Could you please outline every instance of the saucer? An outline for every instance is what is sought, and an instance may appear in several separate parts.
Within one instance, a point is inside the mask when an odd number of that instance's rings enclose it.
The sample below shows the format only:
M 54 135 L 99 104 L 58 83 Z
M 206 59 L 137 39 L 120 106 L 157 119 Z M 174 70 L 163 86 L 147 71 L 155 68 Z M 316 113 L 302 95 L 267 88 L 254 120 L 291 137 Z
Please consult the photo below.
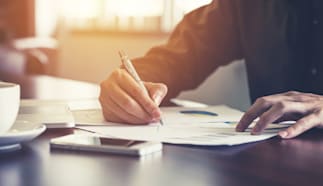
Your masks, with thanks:
M 6 133 L 2 135 L 0 135 L 0 153 L 3 152 L 7 152 L 21 149 L 21 147 L 20 143 L 26 142 L 31 140 L 35 138 L 45 131 L 46 128 L 45 125 L 38 123 L 28 122 L 30 121 L 17 120 L 10 130 Z

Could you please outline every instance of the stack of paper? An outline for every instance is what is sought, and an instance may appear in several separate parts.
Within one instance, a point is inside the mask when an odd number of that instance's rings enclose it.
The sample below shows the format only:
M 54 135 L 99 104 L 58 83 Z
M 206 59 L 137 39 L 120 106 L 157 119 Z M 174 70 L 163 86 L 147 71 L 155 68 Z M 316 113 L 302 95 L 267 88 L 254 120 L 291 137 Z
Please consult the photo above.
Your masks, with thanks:
M 70 110 L 66 101 L 50 100 L 41 100 L 27 99 L 23 99 L 25 100 L 21 100 L 20 105 L 19 112 L 17 118 L 17 120 L 24 121 L 26 121 L 34 123 L 40 123 L 44 124 L 48 128 L 71 128 L 75 126 L 74 119 L 72 112 Z
M 235 126 L 243 114 L 241 111 L 222 105 L 217 106 L 212 106 L 204 108 L 194 108 L 170 107 L 162 108 L 163 113 L 162 117 L 164 124 L 154 123 L 142 126 L 122 124 L 106 122 L 102 126 L 103 117 L 100 109 L 93 109 L 73 111 L 73 113 L 78 116 L 75 118 L 77 127 L 84 130 L 91 131 L 103 136 L 107 136 L 111 137 L 138 140 L 142 140 L 157 141 L 174 144 L 207 145 L 236 145 L 246 143 L 254 142 L 267 139 L 275 136 L 280 129 L 286 127 L 286 125 L 271 124 L 261 135 L 250 135 L 250 128 L 245 132 L 235 132 Z

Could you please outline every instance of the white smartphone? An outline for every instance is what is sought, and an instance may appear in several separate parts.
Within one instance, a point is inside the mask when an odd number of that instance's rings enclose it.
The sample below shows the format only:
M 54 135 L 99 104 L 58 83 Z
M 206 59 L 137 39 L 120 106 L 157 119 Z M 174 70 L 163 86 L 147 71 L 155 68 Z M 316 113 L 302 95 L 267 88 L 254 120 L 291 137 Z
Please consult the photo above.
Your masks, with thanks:
M 71 134 L 66 136 L 55 138 L 50 141 L 51 148 L 55 148 L 75 150 L 88 151 L 103 152 L 119 154 L 139 156 L 146 155 L 155 152 L 162 151 L 162 144 L 159 142 L 142 141 L 122 139 L 112 138 L 90 135 Z

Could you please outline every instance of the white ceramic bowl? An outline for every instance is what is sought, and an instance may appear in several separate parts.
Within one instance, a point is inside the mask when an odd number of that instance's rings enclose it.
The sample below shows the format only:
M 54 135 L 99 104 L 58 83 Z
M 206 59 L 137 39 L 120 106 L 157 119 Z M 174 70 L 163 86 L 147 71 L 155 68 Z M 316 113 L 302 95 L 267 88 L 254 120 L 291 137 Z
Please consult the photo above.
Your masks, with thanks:
M 20 87 L 18 84 L 3 82 L 0 81 L 0 135 L 4 134 L 5 133 L 11 128 L 15 121 L 18 113 L 20 102 Z

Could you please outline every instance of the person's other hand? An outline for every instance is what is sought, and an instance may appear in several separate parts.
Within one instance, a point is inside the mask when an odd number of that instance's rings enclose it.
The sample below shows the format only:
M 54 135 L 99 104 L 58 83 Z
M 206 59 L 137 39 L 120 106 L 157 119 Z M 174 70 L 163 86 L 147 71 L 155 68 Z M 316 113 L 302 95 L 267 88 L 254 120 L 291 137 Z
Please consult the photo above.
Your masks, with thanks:
M 261 133 L 265 129 L 268 124 L 276 122 L 289 121 L 297 121 L 293 125 L 286 129 L 279 132 L 279 135 L 283 138 L 292 138 L 316 126 L 321 127 L 323 126 L 323 96 L 308 93 L 304 93 L 292 91 L 290 92 L 262 97 L 257 99 L 256 101 L 245 114 L 244 114 L 236 128 L 236 131 L 241 132 L 245 130 L 255 119 L 259 117 L 259 119 L 253 128 L 251 133 L 256 135 Z
M 107 121 L 123 123 L 136 124 L 146 124 L 150 122 L 159 121 L 161 114 L 161 112 L 158 106 L 161 102 L 167 93 L 167 88 L 165 84 L 158 83 L 143 82 L 148 91 L 149 95 L 145 94 L 144 90 L 142 90 L 136 81 L 123 69 L 118 69 L 113 71 L 109 77 L 100 84 L 101 89 L 99 98 L 102 108 L 104 117 Z

